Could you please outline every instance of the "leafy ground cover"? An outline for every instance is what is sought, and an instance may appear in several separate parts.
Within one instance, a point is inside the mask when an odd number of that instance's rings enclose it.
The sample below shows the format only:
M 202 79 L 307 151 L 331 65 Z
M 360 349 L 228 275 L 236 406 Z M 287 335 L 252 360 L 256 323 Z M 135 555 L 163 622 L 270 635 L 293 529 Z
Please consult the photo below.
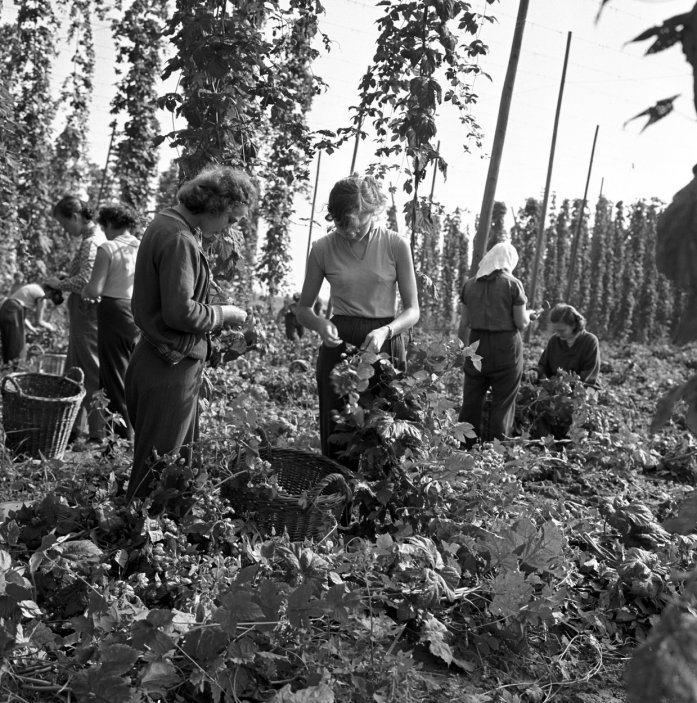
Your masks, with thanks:
M 153 503 L 126 506 L 123 494 L 129 466 L 128 447 L 116 442 L 109 453 L 67 453 L 63 460 L 14 461 L 3 455 L 0 493 L 8 503 L 0 529 L 0 681 L 9 701 L 215 701 L 292 703 L 448 701 L 467 703 L 567 701 L 574 703 L 694 701 L 691 646 L 696 610 L 691 572 L 695 560 L 697 513 L 692 506 L 697 449 L 678 406 L 660 433 L 648 433 L 658 399 L 674 384 L 686 381 L 697 366 L 697 350 L 662 346 L 603 346 L 602 390 L 582 389 L 569 377 L 521 389 L 518 423 L 522 436 L 465 452 L 459 448 L 469 428 L 457 422 L 464 352 L 454 340 L 415 338 L 408 375 L 398 376 L 381 359 L 352 354 L 335 374 L 350 401 L 344 416 L 346 452 L 361 461 L 360 477 L 353 477 L 352 521 L 345 518 L 321 540 L 291 543 L 285 536 L 261 536 L 256 515 L 233 510 L 225 494 L 245 469 L 246 488 L 272 500 L 285 492 L 260 448 L 259 426 L 274 446 L 318 451 L 312 339 L 290 344 L 269 329 L 265 348 L 208 371 L 197 474 L 169 460 Z M 538 436 L 541 420 L 554 427 L 571 422 L 568 434 Z M 531 364 L 541 350 L 533 344 L 527 351 Z

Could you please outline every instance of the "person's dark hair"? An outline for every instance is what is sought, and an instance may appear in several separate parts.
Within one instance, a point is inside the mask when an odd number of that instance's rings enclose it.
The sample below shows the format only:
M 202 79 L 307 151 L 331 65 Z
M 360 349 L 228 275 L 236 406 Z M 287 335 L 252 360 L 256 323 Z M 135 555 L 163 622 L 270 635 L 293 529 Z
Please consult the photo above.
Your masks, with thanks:
M 330 192 L 328 203 L 326 219 L 335 223 L 338 227 L 345 228 L 349 227 L 356 222 L 356 212 L 375 214 L 385 209 L 387 200 L 375 179 L 370 177 L 351 176 L 337 181 Z
M 193 178 L 182 185 L 177 193 L 178 201 L 194 214 L 200 214 L 221 215 L 230 205 L 239 204 L 253 206 L 257 196 L 257 190 L 251 179 L 245 172 L 226 166 L 217 165 L 206 168 Z
M 93 218 L 93 210 L 86 202 L 75 196 L 71 195 L 65 195 L 54 206 L 52 212 L 54 216 L 70 217 L 75 214 L 81 215 L 85 221 L 91 221 Z
M 554 305 L 550 312 L 550 321 L 553 323 L 559 323 L 568 325 L 572 327 L 574 334 L 586 329 L 586 318 L 578 312 L 573 306 L 562 303 Z
M 97 217 L 97 223 L 102 227 L 110 224 L 119 229 L 134 229 L 137 224 L 137 217 L 135 211 L 130 207 L 123 203 L 113 203 L 104 206 L 99 209 Z

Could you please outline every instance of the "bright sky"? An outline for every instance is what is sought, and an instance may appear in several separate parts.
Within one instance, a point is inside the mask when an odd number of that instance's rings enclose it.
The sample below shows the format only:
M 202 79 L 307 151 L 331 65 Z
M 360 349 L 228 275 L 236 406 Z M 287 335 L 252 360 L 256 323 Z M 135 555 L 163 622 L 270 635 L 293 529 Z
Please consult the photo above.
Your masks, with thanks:
M 516 211 L 529 196 L 542 197 L 545 183 L 567 33 L 573 32 L 551 186 L 560 198 L 579 198 L 583 195 L 595 126 L 600 127 L 588 197 L 592 204 L 601 190 L 613 201 L 655 197 L 667 200 L 691 179 L 697 126 L 692 99 L 692 74 L 678 45 L 656 55 L 643 57 L 650 42 L 624 45 L 643 30 L 692 7 L 692 0 L 609 0 L 597 25 L 593 24 L 601 0 L 531 0 L 529 9 L 496 196 Z M 450 211 L 458 207 L 470 212 L 472 228 L 481 203 L 502 89 L 519 2 L 506 0 L 489 5 L 483 0 L 472 0 L 472 7 L 494 15 L 498 22 L 484 25 L 480 38 L 491 47 L 489 55 L 480 59 L 481 66 L 492 78 L 476 77 L 473 91 L 479 96 L 474 113 L 485 134 L 483 148 L 464 152 L 466 135 L 449 105 L 440 110 L 437 134 L 450 167 L 446 182 L 438 174 L 434 197 Z M 358 82 L 373 55 L 377 29 L 373 21 L 382 13 L 370 0 L 324 0 L 326 12 L 320 26 L 335 42 L 331 52 L 318 60 L 314 69 L 329 85 L 329 90 L 315 101 L 309 120 L 312 129 L 335 129 L 348 123 L 348 107 L 356 102 Z M 103 165 L 109 142 L 109 103 L 114 92 L 113 53 L 108 22 L 97 23 L 95 37 L 98 62 L 94 109 L 90 124 L 92 159 Z M 326 233 L 325 206 L 331 185 L 349 172 L 353 143 L 322 159 L 312 239 Z M 301 286 L 307 243 L 310 199 L 299 199 L 293 226 L 293 290 Z M 672 114 L 640 134 L 645 117 L 623 126 L 624 122 L 661 99 L 680 93 Z M 360 171 L 373 161 L 373 145 L 366 141 L 359 145 L 356 169 Z M 63 53 L 56 67 L 57 77 L 70 70 L 70 52 Z M 404 176 L 396 176 L 399 209 L 406 199 L 401 190 Z M 8 19 L 14 14 L 11 3 L 5 3 L 2 17 Z M 171 115 L 163 115 L 163 129 L 172 129 Z M 163 148 L 163 164 L 169 160 L 167 147 Z M 430 175 L 424 193 L 430 189 Z M 312 167 L 313 186 L 316 163 Z

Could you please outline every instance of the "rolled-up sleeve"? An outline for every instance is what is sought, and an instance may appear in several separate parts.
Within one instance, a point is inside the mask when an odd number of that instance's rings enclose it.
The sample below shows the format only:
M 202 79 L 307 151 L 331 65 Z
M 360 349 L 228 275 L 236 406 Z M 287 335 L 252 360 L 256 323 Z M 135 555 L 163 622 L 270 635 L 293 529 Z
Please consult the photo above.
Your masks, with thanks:
M 71 264 L 70 275 L 59 282 L 58 289 L 65 291 L 80 294 L 82 290 L 89 281 L 95 261 L 99 243 L 94 237 L 87 237 L 82 240 L 78 250 Z

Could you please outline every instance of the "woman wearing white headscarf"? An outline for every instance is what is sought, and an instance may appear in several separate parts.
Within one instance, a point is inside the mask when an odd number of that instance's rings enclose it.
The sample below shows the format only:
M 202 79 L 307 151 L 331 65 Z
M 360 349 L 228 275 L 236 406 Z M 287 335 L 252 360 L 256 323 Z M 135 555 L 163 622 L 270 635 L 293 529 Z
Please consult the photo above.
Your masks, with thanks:
M 521 333 L 530 322 L 531 314 L 526 307 L 527 299 L 521 282 L 511 274 L 518 262 L 518 252 L 509 242 L 500 242 L 490 249 L 482 259 L 475 277 L 467 280 L 462 288 L 460 299 L 462 304 L 459 337 L 467 345 L 479 341 L 477 352 L 482 358 L 481 369 L 477 370 L 469 358 L 465 362 L 463 400 L 459 421 L 471 423 L 479 438 L 485 441 L 510 435 L 515 411 L 515 400 L 523 374 L 523 355 Z M 483 403 L 489 388 L 492 396 L 488 427 L 483 429 L 481 425 Z

